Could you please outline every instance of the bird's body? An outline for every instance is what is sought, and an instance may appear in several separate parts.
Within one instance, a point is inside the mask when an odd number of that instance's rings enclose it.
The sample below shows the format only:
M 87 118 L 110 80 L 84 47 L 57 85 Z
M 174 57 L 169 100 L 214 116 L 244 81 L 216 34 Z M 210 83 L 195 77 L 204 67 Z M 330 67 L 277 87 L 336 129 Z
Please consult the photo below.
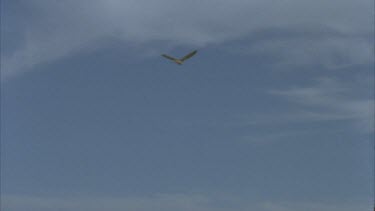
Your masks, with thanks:
M 184 61 L 188 59 L 197 53 L 197 50 L 196 50 L 194 51 L 193 51 L 186 55 L 180 59 L 175 58 L 167 55 L 166 54 L 162 54 L 162 56 L 173 61 L 174 62 L 179 65 L 182 65 Z

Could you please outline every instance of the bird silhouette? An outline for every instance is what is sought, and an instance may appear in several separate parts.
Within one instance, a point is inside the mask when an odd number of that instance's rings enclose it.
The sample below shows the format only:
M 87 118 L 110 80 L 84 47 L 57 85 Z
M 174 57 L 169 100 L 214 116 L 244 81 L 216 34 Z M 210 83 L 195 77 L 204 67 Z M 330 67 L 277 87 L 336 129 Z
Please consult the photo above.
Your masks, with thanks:
M 185 61 L 193 56 L 197 53 L 197 50 L 195 50 L 191 52 L 180 59 L 175 58 L 167 55 L 166 54 L 162 54 L 162 56 L 170 60 L 171 60 L 179 65 L 182 65 L 184 61 Z

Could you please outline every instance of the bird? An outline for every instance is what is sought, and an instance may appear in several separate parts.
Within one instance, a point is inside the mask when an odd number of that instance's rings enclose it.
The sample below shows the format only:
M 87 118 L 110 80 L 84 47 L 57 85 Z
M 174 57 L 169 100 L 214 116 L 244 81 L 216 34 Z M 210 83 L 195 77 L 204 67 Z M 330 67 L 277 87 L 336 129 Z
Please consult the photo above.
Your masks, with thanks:
M 167 55 L 166 54 L 162 54 L 162 56 L 173 61 L 174 62 L 179 65 L 182 65 L 184 61 L 190 58 L 196 54 L 197 52 L 197 50 L 195 50 L 191 52 L 186 55 L 180 59 L 175 58 Z

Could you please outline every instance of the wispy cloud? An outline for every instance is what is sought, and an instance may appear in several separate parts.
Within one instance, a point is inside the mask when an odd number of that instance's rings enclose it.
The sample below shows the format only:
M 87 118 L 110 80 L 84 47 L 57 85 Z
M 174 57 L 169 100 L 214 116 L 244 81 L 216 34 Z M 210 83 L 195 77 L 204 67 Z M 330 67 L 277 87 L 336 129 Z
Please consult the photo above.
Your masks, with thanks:
M 288 106 L 283 109 L 273 110 L 267 113 L 260 113 L 242 116 L 243 121 L 245 121 L 248 126 L 252 128 L 276 127 L 278 130 L 273 130 L 272 134 L 263 134 L 262 131 L 255 131 L 250 135 L 245 135 L 240 139 L 253 142 L 273 142 L 302 136 L 314 132 L 309 129 L 305 131 L 299 127 L 298 131 L 286 126 L 290 125 L 293 128 L 298 125 L 300 126 L 305 124 L 318 123 L 331 123 L 333 122 L 345 124 L 329 124 L 331 128 L 324 132 L 342 130 L 348 130 L 367 134 L 374 132 L 374 109 L 375 101 L 369 96 L 363 96 L 363 93 L 359 94 L 358 83 L 345 83 L 336 79 L 328 78 L 320 78 L 309 86 L 300 87 L 296 86 L 280 90 L 272 90 L 267 92 L 273 97 L 278 98 L 279 102 Z M 320 128 L 320 133 L 322 132 L 322 128 Z
M 68 211 L 79 210 L 88 210 L 92 211 L 107 210 L 117 211 L 130 210 L 147 211 L 151 210 L 162 211 L 172 211 L 176 210 L 189 211 L 193 210 L 200 211 L 223 211 L 236 210 L 243 211 L 247 210 L 270 211 L 298 211 L 302 210 L 311 211 L 315 210 L 324 211 L 340 211 L 365 210 L 371 206 L 365 203 L 328 203 L 300 202 L 256 201 L 249 199 L 240 199 L 232 196 L 226 197 L 221 197 L 199 194 L 161 194 L 147 197 L 72 197 L 68 198 L 60 197 L 42 197 L 30 196 L 8 195 L 3 195 L 3 199 L 2 208 L 8 211 L 19 211 L 24 210 L 37 211 L 64 210 Z
M 281 27 L 260 28 L 254 31 L 241 42 L 235 42 L 225 48 L 233 54 L 244 55 L 257 55 L 267 59 L 272 67 L 282 69 L 298 69 L 298 67 L 312 66 L 316 67 L 319 66 L 328 69 L 334 69 L 345 68 L 357 65 L 368 64 L 373 62 L 374 53 L 372 44 L 373 40 L 370 33 L 359 33 L 355 31 L 345 31 L 337 27 L 324 25 L 310 25 L 288 25 Z M 247 42 L 247 46 L 242 44 Z
M 269 28 L 308 25 L 324 25 L 335 28 L 345 34 L 362 33 L 371 35 L 371 7 L 370 2 L 364 0 L 354 2 L 349 0 L 302 2 L 295 0 L 286 2 L 264 1 L 247 1 L 243 0 L 227 1 L 221 0 L 214 3 L 210 1 L 180 1 L 164 0 L 153 2 L 142 0 L 90 0 L 67 1 L 61 2 L 42 0 L 31 0 L 24 3 L 30 11 L 24 14 L 18 14 L 23 18 L 15 19 L 4 15 L 2 19 L 10 29 L 16 27 L 25 27 L 21 30 L 17 31 L 23 35 L 14 37 L 11 33 L 2 34 L 7 39 L 19 39 L 15 41 L 23 44 L 10 52 L 3 48 L 2 72 L 5 77 L 19 74 L 31 68 L 37 64 L 54 60 L 69 55 L 82 48 L 95 48 L 101 39 L 113 39 L 134 44 L 139 48 L 147 48 L 147 43 L 163 41 L 167 43 L 166 48 L 176 46 L 198 46 L 202 47 L 210 44 L 221 43 L 248 36 L 260 29 Z M 322 45 L 324 47 L 332 47 L 354 58 L 358 57 L 363 60 L 368 55 L 362 56 L 362 50 L 368 48 L 368 43 L 361 41 L 356 38 L 343 38 L 335 40 L 325 39 Z M 253 45 L 255 51 L 270 49 L 274 52 L 289 45 L 290 56 L 296 55 L 310 46 L 296 41 L 286 43 L 277 39 Z M 309 58 L 300 58 L 301 61 L 306 60 L 325 59 L 316 55 L 316 50 L 309 53 L 302 54 Z M 28 16 L 29 13 L 38 14 L 34 16 Z M 348 47 L 347 43 L 354 43 L 356 47 L 351 44 Z M 28 22 L 23 25 L 19 22 Z
M 295 211 L 299 210 L 310 211 L 345 211 L 364 210 L 368 210 L 372 209 L 370 203 L 366 204 L 359 204 L 339 203 L 335 204 L 325 203 L 312 203 L 307 202 L 303 203 L 299 202 L 295 203 L 285 202 L 266 202 L 262 204 L 263 209 L 260 210 L 271 211 Z
M 345 84 L 342 84 L 335 80 L 327 78 L 323 78 L 318 80 L 315 85 L 308 87 L 293 88 L 286 90 L 276 90 L 270 91 L 270 94 L 279 96 L 299 106 L 304 109 L 305 112 L 295 113 L 290 116 L 290 120 L 297 119 L 295 120 L 314 121 L 339 120 L 353 120 L 359 128 L 366 131 L 373 131 L 374 121 L 374 99 L 361 99 L 348 95 L 350 87 L 346 87 Z
M 34 211 L 61 210 L 59 209 L 68 210 L 89 210 L 93 211 L 98 210 L 111 210 L 115 211 L 120 210 L 182 210 L 213 210 L 211 201 L 204 196 L 200 195 L 169 194 L 163 194 L 147 197 L 73 197 L 69 198 L 57 197 L 45 197 L 23 196 L 4 196 L 4 209 L 11 211 L 16 211 L 25 209 Z

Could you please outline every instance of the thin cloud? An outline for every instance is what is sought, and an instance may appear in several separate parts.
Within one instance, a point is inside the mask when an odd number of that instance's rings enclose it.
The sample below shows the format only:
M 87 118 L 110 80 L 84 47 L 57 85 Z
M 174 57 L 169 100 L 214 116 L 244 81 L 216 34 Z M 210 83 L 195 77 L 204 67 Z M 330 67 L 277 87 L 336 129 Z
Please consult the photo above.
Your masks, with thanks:
M 302 2 L 295 0 L 286 2 L 264 1 L 247 1 L 243 0 L 229 1 L 220 0 L 213 3 L 209 1 L 180 1 L 164 0 L 155 2 L 128 0 L 84 0 L 59 2 L 43 0 L 31 0 L 26 3 L 29 13 L 39 14 L 30 18 L 23 14 L 19 14 L 22 18 L 15 20 L 7 16 L 2 17 L 7 26 L 17 27 L 21 25 L 20 21 L 27 22 L 24 29 L 19 31 L 24 36 L 15 36 L 19 43 L 25 43 L 10 52 L 3 49 L 2 55 L 3 59 L 2 69 L 4 77 L 15 76 L 39 64 L 52 61 L 71 54 L 82 48 L 91 48 L 98 45 L 98 40 L 107 39 L 113 39 L 136 44 L 138 48 L 147 48 L 149 42 L 167 42 L 169 46 L 206 46 L 212 44 L 220 44 L 248 36 L 259 29 L 280 26 L 284 27 L 302 25 L 327 25 L 349 34 L 357 32 L 371 35 L 371 9 L 370 2 L 366 1 L 353 2 L 348 0 L 327 2 L 322 0 L 311 2 Z M 346 39 L 337 43 L 339 51 L 346 51 Z M 260 45 L 264 47 L 281 45 L 276 41 L 272 41 Z M 291 54 L 297 54 L 301 51 L 299 45 L 294 45 Z M 12 39 L 12 33 L 5 34 L 6 39 Z M 359 51 L 354 49 L 350 51 L 355 57 Z M 349 43 L 356 43 L 365 46 L 361 43 L 349 39 Z
M 349 88 L 335 80 L 327 78 L 324 78 L 317 81 L 315 85 L 308 87 L 291 88 L 291 89 L 281 91 L 277 90 L 270 91 L 270 94 L 278 96 L 298 105 L 305 110 L 303 113 L 291 114 L 290 120 L 296 119 L 300 120 L 309 121 L 346 120 L 349 120 L 355 123 L 357 129 L 364 131 L 373 132 L 374 121 L 373 117 L 374 113 L 373 109 L 374 105 L 374 99 L 359 99 L 348 96 Z
M 298 67 L 313 66 L 320 66 L 327 69 L 336 69 L 345 68 L 357 65 L 368 64 L 372 62 L 374 56 L 373 51 L 372 38 L 371 34 L 365 33 L 359 33 L 354 31 L 348 32 L 333 26 L 327 26 L 323 24 L 319 25 L 289 25 L 265 28 L 260 28 L 254 31 L 247 37 L 243 40 L 234 42 L 225 46 L 225 49 L 234 54 L 250 56 L 261 56 L 267 59 L 269 65 L 274 68 L 293 69 L 298 69 Z
M 281 103 L 279 107 L 283 107 L 282 104 L 287 105 L 287 109 L 279 109 L 270 111 L 266 113 L 256 113 L 237 116 L 241 123 L 254 132 L 250 134 L 247 132 L 238 139 L 252 143 L 272 143 L 285 140 L 292 140 L 299 139 L 307 134 L 323 133 L 327 135 L 341 131 L 341 132 L 349 130 L 365 134 L 370 134 L 374 133 L 374 109 L 375 101 L 369 97 L 358 97 L 358 82 L 354 83 L 347 83 L 331 78 L 322 78 L 317 80 L 309 86 L 287 88 L 283 90 L 272 90 L 267 92 L 272 96 L 278 98 Z M 311 129 L 311 127 L 303 127 L 315 123 L 327 123 L 328 128 L 320 128 L 318 132 Z M 258 130 L 267 127 L 277 126 L 278 130 L 273 130 L 271 135 L 268 131 Z M 292 130 L 297 127 L 299 130 Z M 338 124 L 330 124 L 334 122 Z
M 370 210 L 372 206 L 370 203 L 366 204 L 365 203 L 361 204 L 338 203 L 337 204 L 327 203 L 319 203 L 303 202 L 305 203 L 297 202 L 292 203 L 288 202 L 266 202 L 262 204 L 262 208 L 264 208 L 260 210 L 269 211 L 295 211 L 299 210 L 310 211 L 343 211 L 364 210 Z
M 117 211 L 130 210 L 147 211 L 151 210 L 162 211 L 176 211 L 174 210 L 189 211 L 193 210 L 200 211 L 225 211 L 236 210 L 243 211 L 247 210 L 270 211 L 297 211 L 302 210 L 311 211 L 315 210 L 324 211 L 334 211 L 365 210 L 372 205 L 365 203 L 343 203 L 339 202 L 335 203 L 325 203 L 303 202 L 296 201 L 294 202 L 263 201 L 255 201 L 236 198 L 232 196 L 222 197 L 199 194 L 161 194 L 147 197 L 71 197 L 67 198 L 61 197 L 43 197 L 11 195 L 4 195 L 3 198 L 2 208 L 11 211 L 29 210 L 31 211 L 64 210 L 68 211 L 79 210 L 88 210 L 92 211 L 107 210 Z

